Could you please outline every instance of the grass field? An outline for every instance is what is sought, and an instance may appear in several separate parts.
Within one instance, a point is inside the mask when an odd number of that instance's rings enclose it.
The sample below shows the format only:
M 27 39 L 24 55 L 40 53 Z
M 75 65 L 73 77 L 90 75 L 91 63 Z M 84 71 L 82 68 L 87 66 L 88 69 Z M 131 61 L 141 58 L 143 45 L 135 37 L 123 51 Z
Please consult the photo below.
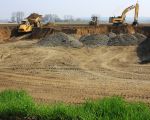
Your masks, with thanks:
M 87 101 L 86 103 L 78 105 L 74 105 L 74 104 L 70 105 L 59 103 L 60 104 L 47 105 L 39 104 L 35 103 L 31 96 L 30 96 L 24 91 L 6 90 L 0 93 L 0 119 L 5 120 L 7 120 L 12 119 L 10 120 L 23 119 L 27 120 L 30 118 L 31 120 L 31 118 L 35 120 L 150 120 L 150 108 L 146 105 L 142 103 L 130 103 L 123 100 L 122 98 L 118 97 L 105 98 L 101 100 L 93 101 Z

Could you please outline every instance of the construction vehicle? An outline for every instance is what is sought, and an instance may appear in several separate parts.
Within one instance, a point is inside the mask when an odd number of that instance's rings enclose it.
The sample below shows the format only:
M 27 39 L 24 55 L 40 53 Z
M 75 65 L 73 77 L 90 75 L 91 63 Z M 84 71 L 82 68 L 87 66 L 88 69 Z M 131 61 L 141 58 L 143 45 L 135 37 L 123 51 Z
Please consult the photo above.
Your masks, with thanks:
M 98 17 L 96 16 L 92 16 L 91 19 L 92 19 L 89 23 L 89 25 L 92 25 L 97 26 L 98 24 Z
M 110 17 L 109 19 L 109 23 L 114 23 L 112 24 L 117 26 L 120 25 L 125 24 L 126 14 L 130 11 L 134 9 L 135 9 L 134 20 L 133 25 L 137 25 L 138 23 L 138 19 L 139 9 L 139 5 L 137 1 L 136 5 L 133 5 L 127 8 L 123 11 L 121 16 L 115 17 Z
M 18 28 L 18 32 L 21 33 L 27 33 L 32 32 L 33 28 L 37 27 L 35 28 L 37 28 L 41 27 L 41 23 L 42 15 L 40 15 L 38 14 L 34 13 L 32 14 L 26 18 L 26 19 L 22 21 Z

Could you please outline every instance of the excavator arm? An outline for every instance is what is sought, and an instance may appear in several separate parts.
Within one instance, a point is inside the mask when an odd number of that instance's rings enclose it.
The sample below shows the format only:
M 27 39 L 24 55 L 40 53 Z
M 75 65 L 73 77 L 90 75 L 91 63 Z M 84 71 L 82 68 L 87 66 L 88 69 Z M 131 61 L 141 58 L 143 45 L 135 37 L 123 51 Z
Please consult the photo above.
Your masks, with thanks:
M 139 5 L 140 4 L 136 3 L 135 8 L 135 12 L 133 25 L 134 25 L 138 24 L 138 20 L 139 10 Z
M 123 11 L 121 16 L 124 21 L 125 18 L 127 13 L 132 10 L 135 9 L 135 6 L 133 5 L 127 8 Z

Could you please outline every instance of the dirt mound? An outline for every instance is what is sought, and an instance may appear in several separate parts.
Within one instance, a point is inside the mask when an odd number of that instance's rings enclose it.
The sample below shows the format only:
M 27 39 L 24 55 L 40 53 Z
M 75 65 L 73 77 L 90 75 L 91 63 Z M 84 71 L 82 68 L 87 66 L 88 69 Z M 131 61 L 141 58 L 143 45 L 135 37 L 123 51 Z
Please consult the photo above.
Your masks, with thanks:
M 115 33 L 111 32 L 106 35 L 110 38 L 113 38 L 117 36 Z
M 79 41 L 81 41 L 84 45 L 89 46 L 100 46 L 107 45 L 108 41 L 109 41 L 109 37 L 107 35 L 101 34 L 97 34 L 93 35 L 89 35 L 81 37 Z
M 35 19 L 39 17 L 41 18 L 43 16 L 36 13 L 33 13 L 26 18 L 28 19 Z
M 137 54 L 141 63 L 146 63 L 150 62 L 150 38 L 148 38 L 140 44 L 139 45 L 137 48 Z
M 142 34 L 137 33 L 135 34 L 120 34 L 118 35 L 114 33 L 110 32 L 110 33 L 106 35 L 104 34 L 100 34 L 86 35 L 79 38 L 76 37 L 71 35 L 68 35 L 64 33 L 60 32 L 52 33 L 54 34 L 49 34 L 49 36 L 46 32 L 46 37 L 43 38 L 39 43 L 40 45 L 47 46 L 66 46 L 79 47 L 86 46 L 90 47 L 107 46 L 122 46 L 135 45 L 139 44 L 146 39 L 146 38 L 147 37 Z M 78 42 L 77 38 L 78 39 L 80 40 Z
M 108 33 L 107 35 L 101 34 L 89 35 L 81 37 L 80 40 L 85 46 L 94 46 L 94 47 L 106 45 L 111 46 L 122 46 L 135 45 L 139 44 L 147 38 L 145 35 L 137 33 L 135 34 L 120 34 L 118 35 L 112 32 Z
M 70 47 L 70 46 L 75 48 L 79 48 L 83 46 L 83 44 L 78 40 L 73 37 L 73 36 L 65 34 L 66 33 L 58 32 L 60 33 L 55 33 L 48 36 L 39 41 L 38 44 L 42 46 L 48 46 L 46 47 L 51 46 L 61 46 Z
M 140 44 L 142 40 L 143 43 L 144 39 L 145 41 L 147 37 L 144 35 L 139 33 L 135 33 L 134 35 L 139 41 Z
M 145 36 L 141 34 L 137 33 L 135 34 L 131 35 L 133 34 L 120 34 L 115 37 L 109 39 L 111 40 L 108 41 L 108 45 L 111 46 L 125 46 L 132 45 L 136 45 L 140 43 L 146 39 L 146 36 Z

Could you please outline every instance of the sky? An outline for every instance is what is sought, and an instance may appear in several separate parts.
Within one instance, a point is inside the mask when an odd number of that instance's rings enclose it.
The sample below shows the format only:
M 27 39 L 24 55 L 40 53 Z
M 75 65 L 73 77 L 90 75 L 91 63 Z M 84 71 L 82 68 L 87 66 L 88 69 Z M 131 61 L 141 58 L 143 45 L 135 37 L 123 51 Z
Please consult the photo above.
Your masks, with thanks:
M 58 14 L 62 19 L 64 15 L 71 15 L 77 18 L 81 17 L 81 18 L 85 17 L 89 17 L 94 14 L 100 16 L 104 17 L 115 16 L 119 16 L 125 8 L 131 5 L 136 3 L 136 0 L 1 0 L 0 7 L 0 19 L 7 19 L 11 17 L 12 12 L 21 11 L 25 12 L 25 15 L 29 15 L 30 13 L 35 12 L 42 14 L 42 15 L 51 13 L 52 14 Z M 139 0 L 140 7 L 140 11 L 139 16 L 142 17 L 150 17 L 149 10 L 150 12 L 150 0 Z M 129 13 L 128 16 L 130 17 L 134 16 L 133 11 Z

